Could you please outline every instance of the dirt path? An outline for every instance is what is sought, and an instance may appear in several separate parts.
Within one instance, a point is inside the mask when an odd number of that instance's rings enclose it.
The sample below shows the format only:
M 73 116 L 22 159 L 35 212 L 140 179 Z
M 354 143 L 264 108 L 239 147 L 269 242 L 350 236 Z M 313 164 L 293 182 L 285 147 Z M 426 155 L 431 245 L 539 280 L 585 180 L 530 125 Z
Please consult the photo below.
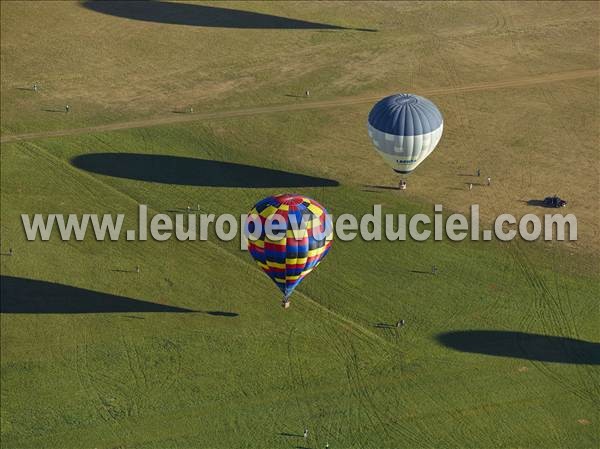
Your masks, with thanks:
M 233 110 L 204 113 L 179 114 L 149 119 L 108 124 L 81 128 L 19 134 L 2 136 L 0 142 L 4 143 L 42 138 L 77 135 L 95 132 L 100 132 L 138 128 L 169 124 L 190 122 L 213 119 L 228 118 L 280 112 L 287 112 L 318 109 L 373 102 L 379 99 L 381 95 L 376 96 L 364 96 L 341 98 L 331 100 L 319 101 L 307 99 L 301 103 Z M 595 77 L 600 75 L 600 69 L 575 70 L 508 80 L 473 84 L 459 87 L 448 87 L 424 89 L 417 93 L 431 96 L 509 88 L 525 87 L 539 84 Z

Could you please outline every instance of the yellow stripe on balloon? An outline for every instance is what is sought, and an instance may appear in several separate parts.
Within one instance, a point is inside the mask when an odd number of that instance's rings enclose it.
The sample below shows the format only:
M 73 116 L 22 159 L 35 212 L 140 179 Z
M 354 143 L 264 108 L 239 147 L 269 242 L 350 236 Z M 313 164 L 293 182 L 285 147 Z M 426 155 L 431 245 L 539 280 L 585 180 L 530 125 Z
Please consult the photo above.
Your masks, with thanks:
M 303 239 L 303 238 L 308 236 L 308 233 L 306 229 L 298 229 L 296 230 L 292 229 L 288 229 L 286 235 L 289 238 L 293 238 L 299 240 Z
M 301 258 L 286 258 L 286 265 L 290 265 L 305 264 L 307 261 L 307 257 L 303 257 Z
M 278 209 L 275 207 L 271 205 L 270 205 L 264 209 L 260 214 L 263 218 L 267 218 L 276 213 Z
M 313 204 L 308 205 L 308 209 L 312 212 L 318 217 L 319 217 L 323 214 L 323 210 L 317 206 Z
M 288 276 L 287 275 L 286 280 L 290 281 L 294 281 L 299 279 L 305 276 L 312 271 L 313 268 L 312 268 L 302 272 L 300 275 Z
M 269 261 L 267 261 L 267 264 L 269 267 L 283 269 L 287 268 L 285 263 L 280 263 Z

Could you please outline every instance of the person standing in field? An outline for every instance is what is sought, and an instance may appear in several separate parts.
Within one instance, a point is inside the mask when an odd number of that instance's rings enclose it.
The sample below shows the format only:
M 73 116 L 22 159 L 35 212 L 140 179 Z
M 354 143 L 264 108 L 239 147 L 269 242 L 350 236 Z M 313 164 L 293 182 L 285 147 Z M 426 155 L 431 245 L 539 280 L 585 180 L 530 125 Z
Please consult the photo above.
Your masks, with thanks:
M 490 186 L 491 184 L 491 177 L 487 177 L 487 185 Z
M 305 96 L 308 97 L 310 97 L 310 91 L 308 90 L 305 91 Z
M 469 191 L 472 191 L 473 185 L 471 182 L 469 185 Z
M 37 83 L 33 83 L 33 84 L 32 88 L 34 92 L 37 92 L 38 91 L 38 87 Z
M 476 172 L 477 177 L 480 177 L 481 172 L 479 168 L 478 169 L 477 167 Z
M 70 109 L 70 106 L 67 104 L 65 107 L 65 112 L 68 113 Z
M 303 438 L 306 440 L 308 436 L 308 430 L 309 429 L 305 428 L 304 427 Z

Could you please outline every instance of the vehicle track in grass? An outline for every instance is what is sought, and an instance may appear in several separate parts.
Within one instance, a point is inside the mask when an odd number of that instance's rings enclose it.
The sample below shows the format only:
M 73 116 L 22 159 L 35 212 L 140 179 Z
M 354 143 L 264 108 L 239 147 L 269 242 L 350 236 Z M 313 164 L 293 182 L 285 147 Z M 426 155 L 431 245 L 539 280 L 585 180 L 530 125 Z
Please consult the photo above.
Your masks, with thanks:
M 128 121 L 88 127 L 7 135 L 0 137 L 0 143 L 5 143 L 53 137 L 62 137 L 102 132 L 123 130 L 173 124 L 228 118 L 232 118 L 283 112 L 290 112 L 320 109 L 369 103 L 380 99 L 383 94 L 366 96 L 346 97 L 320 101 L 314 101 L 308 98 L 300 103 L 268 106 L 202 113 L 178 114 L 139 120 Z M 417 94 L 434 96 L 509 88 L 517 88 L 549 83 L 597 77 L 600 73 L 599 68 L 550 73 L 505 80 L 477 83 L 461 86 L 454 85 L 437 88 L 416 89 Z
M 534 269 L 532 264 L 517 243 L 511 246 L 513 257 L 517 266 L 534 292 L 536 298 L 530 309 L 530 313 L 525 314 L 522 323 L 524 330 L 530 330 L 537 322 L 542 327 L 546 335 L 574 338 L 580 338 L 580 334 L 573 320 L 572 306 L 569 301 L 568 288 L 561 292 L 559 273 L 554 269 L 554 288 L 548 285 L 546 281 L 538 271 Z M 586 363 L 582 355 L 565 344 L 561 349 L 568 355 L 582 361 L 574 367 L 576 376 L 568 376 L 559 371 L 555 364 L 540 361 L 532 360 L 532 365 L 548 378 L 583 401 L 594 403 L 600 392 L 598 385 L 593 381 L 596 368 Z M 527 348 L 523 346 L 521 341 L 516 341 L 523 353 L 527 355 Z M 557 263 L 554 258 L 553 264 Z

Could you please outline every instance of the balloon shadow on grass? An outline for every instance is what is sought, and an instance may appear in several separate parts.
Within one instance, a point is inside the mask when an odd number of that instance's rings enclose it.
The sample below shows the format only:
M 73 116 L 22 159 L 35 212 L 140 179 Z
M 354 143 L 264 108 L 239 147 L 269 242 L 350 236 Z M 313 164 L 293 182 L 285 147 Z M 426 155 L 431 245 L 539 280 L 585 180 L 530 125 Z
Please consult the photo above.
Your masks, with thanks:
M 354 30 L 345 27 L 323 23 L 319 23 L 255 12 L 204 5 L 174 2 L 154 1 L 86 1 L 81 5 L 87 9 L 95 12 L 128 19 L 167 24 L 203 27 L 211 27 L 245 29 L 290 29 L 323 30 Z M 358 31 L 374 32 L 378 30 L 366 29 L 353 29 Z
M 149 302 L 51 282 L 8 276 L 0 276 L 0 313 L 17 314 L 75 314 L 98 313 L 148 313 L 152 312 L 189 313 L 194 311 L 189 309 L 168 305 Z
M 306 187 L 339 186 L 338 182 L 334 180 L 293 173 L 284 171 L 235 163 L 167 155 L 156 155 L 132 153 L 93 153 L 77 156 L 71 160 L 72 165 L 86 171 L 115 177 L 167 184 L 216 187 L 270 188 L 275 187 Z
M 571 338 L 511 331 L 479 330 L 468 330 L 466 331 L 454 331 L 440 334 L 436 336 L 437 341 L 446 347 L 463 352 L 530 360 L 535 361 L 574 364 L 600 365 L 600 344 Z

